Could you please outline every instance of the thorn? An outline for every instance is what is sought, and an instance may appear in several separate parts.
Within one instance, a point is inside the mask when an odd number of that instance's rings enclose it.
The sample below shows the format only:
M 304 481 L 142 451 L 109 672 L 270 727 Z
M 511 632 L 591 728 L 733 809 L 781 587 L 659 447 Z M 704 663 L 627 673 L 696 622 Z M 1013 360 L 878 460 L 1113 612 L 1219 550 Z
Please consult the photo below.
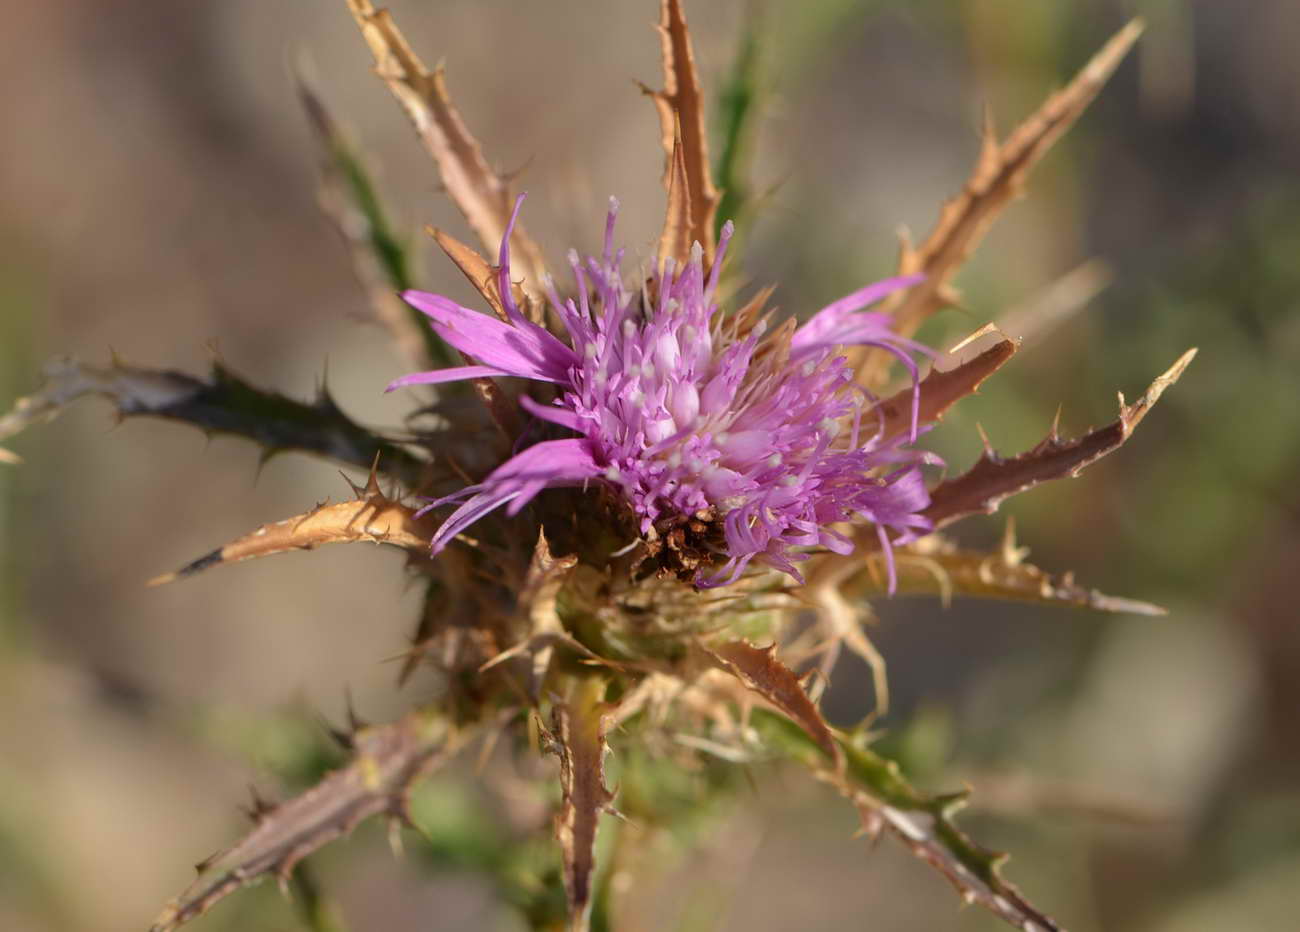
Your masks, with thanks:
M 355 743 L 352 733 L 342 729 L 336 728 L 327 720 L 322 716 L 317 716 L 320 725 L 326 732 L 340 747 L 344 751 L 350 753 L 355 751 Z
M 1050 434 L 1051 443 L 1060 443 L 1060 425 L 1063 409 L 1063 403 L 1059 403 L 1052 422 Z M 1123 407 L 1123 400 L 1121 394 L 1121 407 Z
M 372 463 L 366 486 L 367 493 L 373 497 L 383 497 L 382 493 L 379 486 L 378 473 L 378 468 L 382 451 L 376 450 Z
M 346 700 L 346 711 L 350 733 L 353 735 L 365 728 L 369 727 L 369 723 L 359 718 L 355 710 L 353 695 L 350 687 L 345 688 Z
M 285 861 L 274 867 L 274 872 L 279 889 L 282 896 L 291 901 L 293 900 L 292 888 L 290 884 L 294 863 L 292 860 L 286 859 Z
M 251 802 L 249 806 L 242 811 L 256 824 L 260 824 L 266 816 L 275 809 L 275 804 L 261 795 L 255 785 L 250 784 L 248 788 L 250 794 Z
M 996 456 L 989 439 L 981 423 L 977 422 L 975 426 L 982 443 L 984 451 L 984 455 L 991 458 Z
M 981 162 L 987 157 L 996 156 L 1000 145 L 992 106 L 990 102 L 985 102 L 982 111 L 982 118 L 981 141 L 982 151 L 980 157 Z
M 280 453 L 284 452 L 281 448 L 275 447 L 265 447 L 259 452 L 258 460 L 255 472 L 254 485 L 260 480 L 264 468 L 271 460 L 275 456 Z
M 965 808 L 968 803 L 972 791 L 968 786 L 962 790 L 937 796 L 933 799 L 938 806 L 941 817 L 949 819 Z
M 219 548 L 187 564 L 177 571 L 166 573 L 151 579 L 146 583 L 146 587 L 153 587 L 169 583 L 181 578 L 195 574 L 212 566 L 220 564 L 224 559 L 224 548 Z

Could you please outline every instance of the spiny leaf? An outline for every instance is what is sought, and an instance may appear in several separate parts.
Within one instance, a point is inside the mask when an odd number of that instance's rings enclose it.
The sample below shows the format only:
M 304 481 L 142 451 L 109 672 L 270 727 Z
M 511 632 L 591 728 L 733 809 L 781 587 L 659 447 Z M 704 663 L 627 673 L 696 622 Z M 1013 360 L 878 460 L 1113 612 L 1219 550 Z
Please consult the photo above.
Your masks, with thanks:
M 372 471 L 367 487 L 357 490 L 357 500 L 333 505 L 321 505 L 304 514 L 261 527 L 193 561 L 177 571 L 150 579 L 149 586 L 161 585 L 193 575 L 209 568 L 286 552 L 312 550 L 324 544 L 360 542 L 385 543 L 427 556 L 434 528 L 416 517 L 414 510 L 384 496 L 379 490 L 376 473 Z
M 987 449 L 970 470 L 961 476 L 941 482 L 931 493 L 931 504 L 923 513 L 937 529 L 967 516 L 993 513 L 1002 501 L 1045 481 L 1076 476 L 1082 469 L 1121 446 L 1168 387 L 1175 383 L 1198 352 L 1193 348 L 1184 353 L 1173 366 L 1154 381 L 1143 396 L 1131 406 L 1125 404 L 1123 394 L 1119 396 L 1120 416 L 1115 422 L 1070 441 L 1061 440 L 1054 426 L 1051 434 L 1034 448 L 1011 459 L 1004 459 Z
M 509 322 L 498 288 L 498 277 L 494 274 L 490 263 L 474 249 L 445 231 L 426 226 L 426 231 L 464 275 L 468 281 L 488 303 L 503 322 Z
M 965 902 L 979 904 L 1024 932 L 1060 932 L 1060 926 L 1026 899 L 1020 891 L 1001 876 L 1000 869 L 1007 856 L 984 849 L 958 828 L 952 817 L 966 803 L 966 792 L 932 797 L 910 786 L 895 762 L 881 757 L 844 736 L 836 736 L 845 766 L 835 768 L 823 749 L 790 720 L 764 710 L 756 710 L 750 721 L 768 748 L 795 759 L 854 803 L 862 818 L 864 832 L 872 836 L 885 828 L 919 858 L 932 866 L 951 882 Z
M 564 879 L 569 913 L 568 932 L 585 932 L 589 928 L 593 872 L 595 868 L 594 849 L 599 816 L 612 810 L 613 795 L 604 784 L 604 758 L 608 751 L 606 734 L 610 721 L 610 707 L 604 704 L 605 682 L 601 677 L 587 676 L 576 683 L 569 699 L 555 704 L 552 711 L 552 746 L 560 761 L 563 802 L 556 820 L 556 834 L 561 846 L 564 865 Z
M 940 370 L 937 363 L 920 385 L 919 394 L 918 426 L 938 422 L 953 404 L 978 390 L 982 382 L 1003 366 L 1016 352 L 1018 346 L 990 325 L 965 339 L 948 354 L 951 359 L 960 349 L 986 334 L 997 333 L 1000 338 L 994 345 L 946 370 Z M 911 427 L 913 395 L 911 388 L 905 388 L 877 405 L 876 410 L 882 420 L 881 441 L 901 435 Z
M 304 61 L 294 70 L 298 94 L 320 151 L 320 204 L 348 249 L 356 277 L 363 286 L 378 320 L 387 328 L 403 355 L 416 367 L 455 365 L 453 351 L 437 337 L 418 311 L 399 299 L 397 294 L 414 286 L 406 245 L 393 232 L 377 190 L 360 153 L 332 117 L 311 80 Z
M 35 423 L 54 418 L 70 403 L 89 395 L 99 395 L 114 403 L 120 417 L 153 416 L 185 422 L 208 432 L 221 432 L 246 437 L 262 445 L 267 455 L 295 449 L 366 469 L 380 456 L 380 471 L 412 487 L 420 485 L 430 465 L 350 420 L 325 392 L 313 405 L 253 387 L 216 362 L 209 382 L 177 371 L 136 368 L 114 359 L 108 367 L 87 366 L 70 357 L 57 357 L 45 365 L 42 389 L 16 401 L 11 411 L 0 417 L 0 441 Z
M 957 300 L 950 281 L 976 247 L 997 215 L 1023 190 L 1028 173 L 1054 143 L 1080 117 L 1141 34 L 1143 26 L 1140 20 L 1132 21 L 1111 38 L 1069 84 L 1052 95 L 1006 139 L 999 144 L 990 119 L 986 119 L 980 156 L 962 192 L 943 207 L 937 225 L 918 249 L 903 241 L 898 273 L 905 275 L 922 274 L 926 278 L 885 306 L 893 311 L 895 332 L 910 337 L 928 317 Z M 885 359 L 884 353 L 866 355 L 859 379 L 867 385 L 879 378 Z
M 814 650 L 821 653 L 820 669 L 828 674 L 838 661 L 840 646 L 844 646 L 866 663 L 871 672 L 875 702 L 874 717 L 880 717 L 888 713 L 890 700 L 885 659 L 865 633 L 864 624 L 871 616 L 871 606 L 864 600 L 846 598 L 843 588 L 845 582 L 861 572 L 861 568 L 849 555 L 823 554 L 811 560 L 807 572 L 807 583 L 800 594 L 812 607 L 817 621 L 817 633 L 821 640 Z M 863 543 L 872 543 L 863 535 Z
M 517 603 L 520 610 L 526 617 L 528 635 L 525 640 L 499 654 L 485 665 L 485 669 L 526 652 L 532 652 L 528 693 L 534 704 L 539 700 L 542 686 L 557 642 L 567 643 L 585 651 L 565 631 L 556 609 L 557 598 L 564 583 L 578 562 L 576 554 L 558 558 L 552 555 L 544 531 L 539 530 L 538 539 Z
M 679 136 L 671 157 L 670 178 L 664 224 L 660 235 L 658 249 L 658 260 L 661 270 L 670 258 L 680 268 L 688 259 L 694 234 L 691 197 L 684 157 L 684 149 Z
M 151 932 L 169 932 L 202 915 L 228 894 L 274 874 L 284 885 L 297 861 L 350 830 L 365 818 L 382 813 L 407 821 L 406 798 L 412 785 L 454 751 L 456 744 L 444 722 L 418 710 L 392 724 L 366 728 L 353 735 L 355 753 L 348 765 L 332 773 L 308 791 L 263 813 L 255 828 L 237 844 L 199 864 L 199 876 L 186 891 L 166 906 L 151 928 Z
M 697 241 L 703 245 L 705 263 L 712 263 L 716 247 L 714 226 L 719 194 L 712 180 L 709 158 L 704 104 L 689 32 L 679 0 L 662 0 L 659 27 L 661 37 L 664 89 L 658 92 L 643 86 L 643 91 L 652 97 L 660 119 L 662 143 L 666 159 L 663 184 L 671 196 L 679 157 L 686 184 L 685 196 L 680 200 L 689 206 L 690 224 L 684 239 L 687 248 L 673 255 L 679 266 L 688 259 L 690 243 Z
M 947 601 L 954 595 L 1046 604 L 1068 605 L 1106 612 L 1152 615 L 1166 615 L 1166 609 L 1143 601 L 1111 596 L 1077 584 L 1072 573 L 1053 575 L 1025 561 L 1029 550 L 1016 546 L 1012 524 L 1008 523 L 1007 534 L 1000 549 L 991 553 L 959 548 L 939 535 L 932 535 L 912 545 L 895 549 L 896 595 L 929 594 L 938 595 Z M 865 567 L 846 585 L 858 596 L 887 591 L 887 576 L 884 555 L 878 551 L 865 556 Z
M 835 739 L 817 707 L 808 697 L 796 675 L 775 656 L 775 644 L 761 650 L 743 641 L 733 641 L 705 648 L 705 652 L 719 668 L 735 676 L 749 689 L 770 702 L 802 727 L 828 757 L 838 762 L 841 756 Z
M 377 72 L 406 113 L 437 166 L 448 194 L 459 208 L 487 251 L 495 253 L 504 235 L 514 201 L 507 184 L 488 164 L 477 141 L 450 100 L 441 66 L 430 72 L 410 47 L 386 10 L 377 10 L 369 0 L 348 0 L 349 7 L 375 60 Z M 521 276 L 530 301 L 528 311 L 535 319 L 541 316 L 544 306 L 540 288 L 546 266 L 540 249 L 519 223 L 515 225 L 512 237 L 512 271 Z
M 444 231 L 426 226 L 426 230 L 491 306 L 499 318 L 509 322 L 499 292 L 498 279 L 487 260 L 470 247 Z M 475 391 L 483 402 L 493 420 L 507 438 L 513 440 L 521 429 L 518 404 L 491 378 L 476 378 L 471 380 Z M 474 361 L 460 352 L 463 363 L 467 365 Z M 515 295 L 517 302 L 524 296 L 521 292 Z

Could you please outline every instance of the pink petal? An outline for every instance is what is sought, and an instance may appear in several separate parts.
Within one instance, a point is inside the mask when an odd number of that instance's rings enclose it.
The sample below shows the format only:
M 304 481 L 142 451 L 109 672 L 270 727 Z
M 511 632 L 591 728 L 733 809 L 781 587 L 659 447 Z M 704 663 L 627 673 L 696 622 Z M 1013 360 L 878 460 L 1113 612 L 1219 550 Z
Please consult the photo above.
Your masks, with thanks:
M 577 361 L 573 351 L 544 329 L 523 320 L 524 328 L 512 326 L 485 314 L 463 307 L 440 295 L 409 290 L 401 295 L 406 302 L 432 318 L 435 332 L 450 345 L 488 365 L 515 376 L 553 382 L 568 383 L 568 369 Z
M 401 387 L 419 384 L 435 384 L 481 377 L 510 376 L 514 374 L 494 367 L 472 365 L 415 373 L 393 380 L 384 391 L 389 392 Z

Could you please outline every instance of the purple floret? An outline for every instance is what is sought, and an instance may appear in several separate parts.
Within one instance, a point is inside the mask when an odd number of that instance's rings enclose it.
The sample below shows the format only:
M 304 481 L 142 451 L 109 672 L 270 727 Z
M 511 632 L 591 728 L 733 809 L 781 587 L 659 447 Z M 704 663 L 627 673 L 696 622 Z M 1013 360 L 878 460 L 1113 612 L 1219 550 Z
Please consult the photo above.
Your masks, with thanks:
M 544 283 L 551 303 L 570 336 L 570 346 L 523 316 L 511 297 L 509 238 L 522 201 L 520 197 L 501 245 L 498 288 L 509 323 L 458 305 L 439 295 L 408 290 L 403 299 L 429 316 L 437 335 L 481 364 L 409 375 L 389 386 L 445 382 L 479 376 L 513 376 L 555 383 L 560 395 L 547 406 L 521 396 L 528 412 L 580 435 L 529 446 L 475 485 L 428 507 L 461 501 L 433 538 L 434 554 L 481 517 L 504 504 L 513 516 L 544 488 L 601 482 L 620 492 L 639 518 L 641 534 L 651 536 L 662 520 L 694 517 L 721 523 L 726 547 L 711 575 L 697 575 L 696 584 L 710 586 L 733 583 L 754 560 L 803 580 L 794 563 L 807 558 L 806 548 L 851 552 L 853 542 L 832 527 L 845 521 L 871 521 L 888 555 L 891 529 L 905 541 L 929 529 L 920 512 L 930 503 L 919 465 L 934 458 L 906 446 L 916 438 L 917 370 L 912 354 L 930 351 L 890 332 L 885 314 L 864 312 L 863 308 L 920 279 L 906 276 L 877 282 L 833 303 L 793 330 L 783 327 L 764 340 L 766 320 L 747 323 L 719 312 L 716 295 L 721 265 L 734 228 L 724 225 L 715 262 L 706 277 L 699 244 L 681 269 L 669 258 L 645 292 L 628 290 L 620 270 L 623 253 L 612 245 L 618 202 L 611 198 L 602 256 L 582 259 L 572 250 L 569 255 L 578 298 L 561 300 L 550 281 Z M 913 414 L 911 434 L 882 441 L 873 397 L 854 381 L 853 370 L 838 348 L 845 345 L 877 346 L 894 354 L 913 376 Z

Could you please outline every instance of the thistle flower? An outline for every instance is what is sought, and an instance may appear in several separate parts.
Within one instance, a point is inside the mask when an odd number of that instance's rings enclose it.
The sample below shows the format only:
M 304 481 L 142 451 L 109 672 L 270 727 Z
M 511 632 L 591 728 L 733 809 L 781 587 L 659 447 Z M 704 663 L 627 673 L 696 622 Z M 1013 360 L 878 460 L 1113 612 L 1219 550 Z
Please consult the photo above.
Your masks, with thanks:
M 700 536 L 712 528 L 716 572 L 694 578 L 702 587 L 732 583 L 755 560 L 803 580 L 794 563 L 808 556 L 799 547 L 851 553 L 854 543 L 832 526 L 856 518 L 872 522 L 887 553 L 892 529 L 908 540 L 928 525 L 919 513 L 930 501 L 918 465 L 934 459 L 905 445 L 916 438 L 917 369 L 910 353 L 930 351 L 889 331 L 885 315 L 861 310 L 920 278 L 900 277 L 877 282 L 836 301 L 797 327 L 791 321 L 764 338 L 768 321 L 720 313 L 716 300 L 720 271 L 733 225 L 724 225 L 716 259 L 706 276 L 700 244 L 680 270 L 669 257 L 640 291 L 629 290 L 619 272 L 624 252 L 612 243 L 618 203 L 611 197 L 602 255 L 581 260 L 575 250 L 568 254 L 578 298 L 562 300 L 549 280 L 543 286 L 570 339 L 569 345 L 522 315 L 511 295 L 509 239 L 523 196 L 518 198 L 499 252 L 499 290 L 508 322 L 465 308 L 440 295 L 408 290 L 403 299 L 430 317 L 437 335 L 480 364 L 418 373 L 394 381 L 388 389 L 484 376 L 514 376 L 558 385 L 559 395 L 548 405 L 523 395 L 519 402 L 532 414 L 581 436 L 537 442 L 512 457 L 480 482 L 425 508 L 460 502 L 432 539 L 434 554 L 475 521 L 503 505 L 514 516 L 544 488 L 600 482 L 617 491 L 637 516 L 641 534 L 652 540 L 666 527 L 687 524 Z M 913 385 L 913 419 L 909 435 L 886 439 L 870 414 L 874 398 L 854 380 L 852 367 L 836 347 L 850 344 L 880 347 L 894 354 L 909 369 Z

